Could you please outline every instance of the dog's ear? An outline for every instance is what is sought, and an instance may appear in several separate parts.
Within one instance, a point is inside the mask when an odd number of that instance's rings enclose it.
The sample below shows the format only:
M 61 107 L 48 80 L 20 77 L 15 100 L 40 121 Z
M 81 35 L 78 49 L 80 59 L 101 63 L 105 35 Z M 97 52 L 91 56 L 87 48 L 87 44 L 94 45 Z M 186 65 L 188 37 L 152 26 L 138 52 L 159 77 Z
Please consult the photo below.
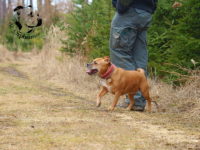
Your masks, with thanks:
M 104 61 L 109 62 L 107 63 L 111 64 L 110 59 L 110 57 L 109 56 L 105 56 L 104 59 Z
M 110 57 L 108 56 L 104 56 L 104 60 L 106 61 L 110 61 Z

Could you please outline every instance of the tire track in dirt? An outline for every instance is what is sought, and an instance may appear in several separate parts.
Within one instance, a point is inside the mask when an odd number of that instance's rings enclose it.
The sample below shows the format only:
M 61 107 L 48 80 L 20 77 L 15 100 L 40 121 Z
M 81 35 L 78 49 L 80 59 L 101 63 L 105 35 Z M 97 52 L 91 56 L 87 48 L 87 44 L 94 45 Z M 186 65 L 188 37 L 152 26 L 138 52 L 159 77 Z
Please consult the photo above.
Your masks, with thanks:
M 15 68 L 11 66 L 7 66 L 9 67 L 0 67 L 0 72 L 3 72 L 15 77 L 26 79 L 28 79 L 28 76 L 23 73 Z

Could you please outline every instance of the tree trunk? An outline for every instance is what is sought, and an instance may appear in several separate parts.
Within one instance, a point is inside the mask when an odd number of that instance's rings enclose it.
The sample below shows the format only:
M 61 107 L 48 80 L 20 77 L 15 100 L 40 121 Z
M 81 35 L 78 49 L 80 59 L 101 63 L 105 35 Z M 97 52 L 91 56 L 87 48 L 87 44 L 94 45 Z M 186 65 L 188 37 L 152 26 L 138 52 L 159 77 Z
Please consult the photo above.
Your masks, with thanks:
M 23 4 L 22 0 L 18 0 L 17 3 L 19 7 L 19 5 L 22 6 Z
M 9 17 L 12 13 L 12 4 L 11 0 L 8 0 L 8 4 L 7 11 Z
M 6 1 L 7 0 L 4 0 L 3 3 L 3 17 L 5 18 L 7 10 Z
M 37 0 L 37 8 L 39 13 L 41 14 L 42 10 L 42 0 Z
M 33 11 L 33 2 L 34 1 L 30 0 L 30 5 L 32 6 L 31 10 Z
M 3 6 L 2 8 L 3 4 L 2 2 L 4 1 L 0 0 L 0 25 L 2 23 L 3 15 Z
M 0 0 L 0 25 L 2 22 L 3 24 L 6 18 L 7 10 L 6 0 Z
M 52 11 L 51 8 L 51 0 L 45 0 L 45 10 L 46 20 L 46 24 L 49 25 L 51 24 Z

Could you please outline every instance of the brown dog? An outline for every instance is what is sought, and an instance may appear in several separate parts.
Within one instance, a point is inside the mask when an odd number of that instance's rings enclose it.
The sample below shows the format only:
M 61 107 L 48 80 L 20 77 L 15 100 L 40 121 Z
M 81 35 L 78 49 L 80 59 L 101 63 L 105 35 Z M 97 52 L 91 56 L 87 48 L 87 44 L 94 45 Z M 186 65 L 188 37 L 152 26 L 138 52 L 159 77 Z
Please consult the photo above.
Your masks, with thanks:
M 97 73 L 100 78 L 105 79 L 105 81 L 102 85 L 102 89 L 101 90 L 97 96 L 96 105 L 98 108 L 101 104 L 101 99 L 106 93 L 110 92 L 114 94 L 114 99 L 111 106 L 110 105 L 109 110 L 114 110 L 120 96 L 126 94 L 128 94 L 129 100 L 130 98 L 130 103 L 127 109 L 130 110 L 134 104 L 134 100 L 133 97 L 136 93 L 136 92 L 140 90 L 145 99 L 147 100 L 148 104 L 148 111 L 151 112 L 151 99 L 149 95 L 149 87 L 143 69 L 137 69 L 137 71 L 127 71 L 121 68 L 119 68 L 113 65 L 110 61 L 109 57 L 105 56 L 107 57 L 102 58 L 98 58 L 94 59 L 92 63 L 87 65 L 88 71 L 86 72 L 90 75 Z

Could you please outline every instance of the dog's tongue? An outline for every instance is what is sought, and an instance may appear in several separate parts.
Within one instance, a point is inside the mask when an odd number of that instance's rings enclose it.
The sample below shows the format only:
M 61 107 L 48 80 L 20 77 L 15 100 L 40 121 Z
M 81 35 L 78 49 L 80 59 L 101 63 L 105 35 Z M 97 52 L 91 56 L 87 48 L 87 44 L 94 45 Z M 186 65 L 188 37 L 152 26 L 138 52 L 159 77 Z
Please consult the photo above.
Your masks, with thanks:
M 85 72 L 88 73 L 90 75 L 94 74 L 99 71 L 96 70 L 98 69 L 89 69 Z
M 89 69 L 85 72 L 88 73 L 90 76 L 92 74 L 92 70 Z

